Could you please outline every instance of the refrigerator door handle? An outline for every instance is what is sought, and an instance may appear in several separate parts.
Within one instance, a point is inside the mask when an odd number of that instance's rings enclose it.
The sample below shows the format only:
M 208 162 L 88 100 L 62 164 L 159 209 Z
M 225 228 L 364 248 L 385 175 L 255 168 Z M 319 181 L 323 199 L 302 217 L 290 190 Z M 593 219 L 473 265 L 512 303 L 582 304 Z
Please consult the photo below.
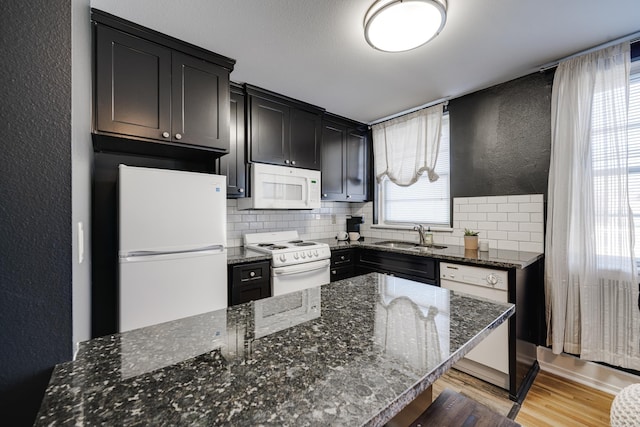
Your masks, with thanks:
M 217 245 L 210 245 L 197 248 L 193 248 L 185 250 L 163 251 L 135 251 L 129 252 L 123 256 L 127 258 L 142 257 L 160 255 L 169 255 L 187 253 L 196 252 L 200 252 L 217 250 L 224 251 L 224 245 Z

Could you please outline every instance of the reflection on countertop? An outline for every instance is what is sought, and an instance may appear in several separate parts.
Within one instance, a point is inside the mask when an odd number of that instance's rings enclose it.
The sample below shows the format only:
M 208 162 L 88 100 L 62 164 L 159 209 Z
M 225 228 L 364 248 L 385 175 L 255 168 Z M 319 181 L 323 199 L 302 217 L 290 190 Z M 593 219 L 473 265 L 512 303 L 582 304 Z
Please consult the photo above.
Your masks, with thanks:
M 65 424 L 226 425 L 381 425 L 439 377 L 474 346 L 514 312 L 513 305 L 481 300 L 439 288 L 376 273 L 371 273 L 300 292 L 295 298 L 274 297 L 151 327 L 98 338 L 81 343 L 76 361 L 56 365 L 35 425 Z M 410 353 L 408 357 L 395 349 L 396 344 Z

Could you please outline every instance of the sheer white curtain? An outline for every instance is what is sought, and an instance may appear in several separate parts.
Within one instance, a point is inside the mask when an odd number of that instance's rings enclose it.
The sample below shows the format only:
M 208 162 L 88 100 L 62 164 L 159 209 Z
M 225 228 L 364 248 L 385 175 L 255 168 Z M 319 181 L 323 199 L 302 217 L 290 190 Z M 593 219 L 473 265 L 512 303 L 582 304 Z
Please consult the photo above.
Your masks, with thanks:
M 376 178 L 380 182 L 384 175 L 397 185 L 408 186 L 416 182 L 423 172 L 427 172 L 429 180 L 433 182 L 437 180 L 438 176 L 435 171 L 440 141 L 441 126 L 444 104 L 440 104 L 394 119 L 372 126 L 375 169 Z
M 640 312 L 637 306 L 638 282 L 633 251 L 633 220 L 628 199 L 627 121 L 630 55 L 628 42 L 569 60 L 559 65 L 555 75 L 552 94 L 552 149 L 549 179 L 549 193 L 546 242 L 545 288 L 548 335 L 547 340 L 555 354 L 565 352 L 577 354 L 582 358 L 640 370 Z

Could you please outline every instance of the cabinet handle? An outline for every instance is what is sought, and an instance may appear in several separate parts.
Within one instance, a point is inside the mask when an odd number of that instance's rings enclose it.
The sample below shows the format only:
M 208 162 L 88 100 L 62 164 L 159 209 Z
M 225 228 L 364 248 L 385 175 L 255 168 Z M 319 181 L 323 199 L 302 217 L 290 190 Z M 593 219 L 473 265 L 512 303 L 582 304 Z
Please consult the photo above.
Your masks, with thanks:
M 253 277 L 257 274 L 255 272 L 251 271 L 249 275 L 251 277 Z
M 336 270 L 332 270 L 331 272 L 334 276 L 335 274 L 336 276 L 337 272 Z
M 291 162 L 288 160 L 284 160 L 285 165 L 286 164 L 289 164 Z
M 296 163 L 296 161 L 294 160 L 290 162 L 292 163 L 290 164 L 295 165 Z
M 240 193 L 244 193 L 244 189 L 243 188 L 239 188 L 238 191 Z
M 327 197 L 328 196 L 326 192 L 325 194 L 324 192 L 323 197 Z
M 180 140 L 182 137 L 183 136 L 179 133 L 176 133 L 175 138 L 175 139 Z
M 170 135 L 168 131 L 167 133 L 166 131 L 162 133 L 162 137 L 167 138 L 169 138 Z

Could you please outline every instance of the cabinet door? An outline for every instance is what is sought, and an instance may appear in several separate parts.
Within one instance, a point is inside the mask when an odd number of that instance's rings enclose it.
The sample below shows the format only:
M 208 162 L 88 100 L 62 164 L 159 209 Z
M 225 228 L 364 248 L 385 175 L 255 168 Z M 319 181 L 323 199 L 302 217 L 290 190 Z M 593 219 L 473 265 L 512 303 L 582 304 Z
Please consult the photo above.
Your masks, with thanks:
M 290 164 L 295 166 L 309 169 L 320 170 L 320 150 L 321 116 L 318 114 L 299 109 L 291 108 L 290 135 Z
M 368 140 L 366 132 L 360 132 L 353 130 L 346 133 L 346 157 L 345 161 L 346 171 L 346 201 L 366 201 L 368 198 L 368 181 L 367 177 L 368 165 Z
M 174 52 L 172 59 L 172 113 L 172 140 L 176 142 L 213 148 L 228 152 L 229 148 L 229 88 L 228 71 L 221 67 L 185 54 Z
M 171 123 L 171 51 L 161 46 L 107 27 L 98 25 L 96 29 L 96 130 L 146 138 L 162 139 L 165 132 L 168 140 Z
M 285 164 L 285 160 L 289 160 L 289 134 L 290 112 L 289 106 L 273 101 L 254 96 L 250 96 L 250 121 L 249 134 L 251 149 L 251 160 L 257 162 L 271 163 L 281 165 Z
M 229 305 L 235 305 L 271 296 L 270 273 L 270 262 L 260 262 L 252 263 L 236 266 L 229 266 L 228 273 L 228 283 L 231 288 L 229 292 Z
M 322 141 L 322 200 L 344 200 L 346 193 L 345 189 L 346 181 L 344 173 L 344 143 L 346 135 L 346 131 L 345 127 L 332 122 L 325 122 L 323 126 Z
M 245 107 L 244 102 L 245 98 L 243 94 L 232 90 L 230 96 L 230 145 L 228 154 L 220 157 L 219 162 L 218 173 L 227 176 L 227 197 L 231 198 L 244 197 L 246 188 L 245 138 Z

